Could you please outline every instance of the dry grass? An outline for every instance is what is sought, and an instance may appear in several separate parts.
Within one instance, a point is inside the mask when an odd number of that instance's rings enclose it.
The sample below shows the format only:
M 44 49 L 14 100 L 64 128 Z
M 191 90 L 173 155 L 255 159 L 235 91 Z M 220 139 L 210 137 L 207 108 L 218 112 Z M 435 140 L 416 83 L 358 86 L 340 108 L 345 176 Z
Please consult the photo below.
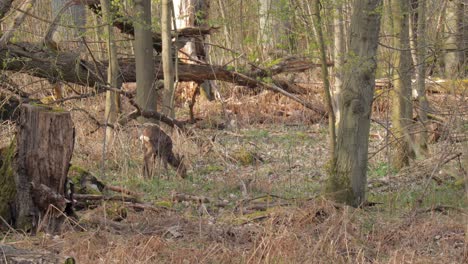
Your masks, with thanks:
M 305 202 L 298 206 L 279 208 L 269 211 L 262 220 L 244 222 L 236 224 L 221 222 L 212 223 L 208 217 L 195 217 L 179 213 L 167 211 L 156 213 L 131 213 L 128 219 L 117 228 L 112 225 L 102 225 L 98 227 L 84 224 L 87 230 L 83 232 L 69 231 L 58 237 L 42 236 L 33 237 L 13 236 L 8 238 L 17 241 L 12 244 L 23 247 L 38 247 L 67 256 L 74 256 L 78 263 L 331 263 L 410 263 L 463 263 L 464 233 L 459 214 L 423 213 L 391 218 L 383 217 L 371 209 L 363 210 L 337 206 L 325 200 L 318 199 L 314 201 Z
M 80 263 L 380 263 L 466 263 L 465 225 L 466 207 L 462 185 L 457 183 L 463 175 L 463 165 L 455 159 L 437 170 L 439 183 L 426 177 L 412 178 L 395 183 L 396 189 L 369 186 L 369 200 L 384 203 L 362 209 L 354 209 L 337 205 L 320 197 L 321 184 L 327 178 L 323 168 L 327 161 L 327 145 L 326 124 L 318 122 L 322 117 L 300 107 L 296 103 L 268 92 L 263 92 L 255 95 L 245 96 L 229 95 L 224 103 L 201 100 L 196 109 L 196 115 L 205 119 L 193 127 L 193 133 L 186 135 L 174 130 L 172 134 L 176 152 L 183 154 L 189 165 L 189 180 L 177 180 L 173 171 L 163 172 L 169 179 L 143 180 L 140 175 L 142 163 L 141 144 L 138 140 L 139 126 L 135 123 L 116 128 L 111 142 L 106 142 L 105 162 L 103 164 L 103 129 L 96 130 L 97 126 L 86 113 L 76 110 L 72 113 L 76 128 L 76 140 L 73 164 L 87 169 L 103 180 L 144 194 L 142 200 L 157 206 L 162 204 L 171 210 L 137 211 L 129 208 L 127 218 L 120 222 L 113 222 L 107 215 L 104 204 L 96 209 L 80 212 L 80 228 L 67 223 L 64 233 L 58 236 L 37 235 L 33 237 L 13 232 L 4 233 L 2 242 L 25 248 L 40 248 L 65 256 L 72 256 Z M 394 174 L 387 166 L 386 133 L 382 126 L 373 124 L 371 131 L 370 153 L 375 153 L 370 160 L 369 182 L 378 182 Z M 64 108 L 85 109 L 103 124 L 103 96 L 76 102 L 66 102 Z M 214 202 L 201 205 L 193 202 L 172 202 L 170 195 L 175 192 L 208 197 Z M 445 141 L 431 146 L 432 153 L 455 153 L 462 150 L 460 143 Z M 5 123 L 0 126 L 2 143 L 8 142 L 15 127 Z M 439 99 L 439 110 L 451 104 Z M 186 109 L 179 109 L 179 116 L 187 116 Z M 226 202 L 224 207 L 215 206 L 220 201 Z M 321 100 L 315 93 L 310 100 Z M 447 126 L 447 130 L 456 132 L 456 128 Z M 125 112 L 131 108 L 123 104 Z M 434 163 L 441 159 L 434 155 Z M 391 177 L 392 181 L 398 181 L 398 177 Z

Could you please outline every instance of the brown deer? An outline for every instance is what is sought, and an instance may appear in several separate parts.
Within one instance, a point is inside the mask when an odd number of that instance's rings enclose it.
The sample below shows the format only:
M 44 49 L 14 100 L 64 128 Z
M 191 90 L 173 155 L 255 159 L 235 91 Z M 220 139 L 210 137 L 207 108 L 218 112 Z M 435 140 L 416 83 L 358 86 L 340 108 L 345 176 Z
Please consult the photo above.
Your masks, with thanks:
M 143 175 L 146 178 L 152 178 L 154 169 L 156 164 L 156 157 L 163 162 L 165 170 L 169 169 L 168 168 L 167 163 L 173 166 L 177 173 L 180 177 L 185 178 L 186 176 L 186 168 L 182 160 L 183 159 L 173 152 L 173 143 L 171 138 L 163 131 L 156 125 L 152 124 L 146 124 L 143 129 L 142 134 L 140 137 L 143 143 L 144 154 Z

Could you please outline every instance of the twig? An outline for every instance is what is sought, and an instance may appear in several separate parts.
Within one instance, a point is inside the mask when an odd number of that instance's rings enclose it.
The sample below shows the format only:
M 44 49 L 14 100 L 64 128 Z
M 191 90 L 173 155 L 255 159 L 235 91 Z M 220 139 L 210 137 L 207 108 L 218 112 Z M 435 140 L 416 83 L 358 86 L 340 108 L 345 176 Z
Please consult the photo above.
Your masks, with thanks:
M 6 47 L 7 43 L 8 43 L 15 32 L 18 28 L 24 21 L 26 17 L 26 14 L 21 12 L 16 15 L 16 16 L 11 26 L 10 25 L 10 29 L 5 32 L 0 39 L 0 47 L 2 48 Z M 26 10 L 27 11 L 31 10 L 34 5 L 36 1 L 37 0 L 27 0 L 22 4 L 22 9 Z
M 101 200 L 106 201 L 119 201 L 136 203 L 138 202 L 137 198 L 134 197 L 121 195 L 122 196 L 106 196 L 102 195 L 84 194 L 75 194 L 74 193 L 73 198 L 77 200 L 84 200 L 97 201 Z
M 244 79 L 244 80 L 255 83 L 259 86 L 260 86 L 273 91 L 281 94 L 299 103 L 305 107 L 314 111 L 318 113 L 318 114 L 325 115 L 326 111 L 323 109 L 315 106 L 308 102 L 307 102 L 292 94 L 275 85 L 269 84 L 262 82 L 256 80 L 252 78 L 238 72 L 232 72 L 233 76 Z

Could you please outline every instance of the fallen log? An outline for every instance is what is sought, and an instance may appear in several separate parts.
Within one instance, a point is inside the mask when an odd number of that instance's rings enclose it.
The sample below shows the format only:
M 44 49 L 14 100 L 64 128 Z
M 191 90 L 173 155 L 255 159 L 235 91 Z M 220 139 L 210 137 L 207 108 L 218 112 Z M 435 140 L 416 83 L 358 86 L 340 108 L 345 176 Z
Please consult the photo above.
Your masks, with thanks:
M 8 245 L 0 245 L 0 264 L 6 263 L 11 264 L 51 264 L 62 263 L 57 255 L 50 252 L 44 251 L 24 249 L 16 248 L 12 246 Z
M 96 87 L 99 93 L 110 88 L 105 80 L 101 79 L 107 69 L 107 61 L 98 62 L 82 60 L 77 53 L 59 51 L 47 49 L 40 45 L 36 45 L 29 43 L 19 43 L 15 44 L 10 44 L 0 49 L 0 59 L 5 70 L 25 73 L 34 76 L 46 79 L 53 83 L 59 81 L 68 82 L 90 87 Z M 294 91 L 295 87 L 289 88 L 287 82 L 281 81 L 282 88 L 275 84 L 275 80 L 271 74 L 279 74 L 285 72 L 290 72 L 291 68 L 284 66 L 290 64 L 294 65 L 294 71 L 304 71 L 319 65 L 298 58 L 302 63 L 293 63 L 289 57 L 286 63 L 280 67 L 274 66 L 270 69 L 263 71 L 256 71 L 245 73 L 241 73 L 222 66 L 212 65 L 188 64 L 180 62 L 178 66 L 178 77 L 179 81 L 183 82 L 187 81 L 200 82 L 207 80 L 218 80 L 232 83 L 238 85 L 248 87 L 262 87 L 282 94 L 321 114 L 324 114 L 323 107 L 317 107 L 291 94 L 289 90 Z M 126 59 L 119 59 L 120 73 L 124 82 L 136 82 L 136 68 L 134 59 L 124 58 Z M 163 72 L 161 69 L 160 57 L 157 56 L 155 66 L 155 76 L 159 79 L 163 79 Z M 269 72 L 273 81 L 273 85 L 260 80 L 265 77 L 265 72 Z

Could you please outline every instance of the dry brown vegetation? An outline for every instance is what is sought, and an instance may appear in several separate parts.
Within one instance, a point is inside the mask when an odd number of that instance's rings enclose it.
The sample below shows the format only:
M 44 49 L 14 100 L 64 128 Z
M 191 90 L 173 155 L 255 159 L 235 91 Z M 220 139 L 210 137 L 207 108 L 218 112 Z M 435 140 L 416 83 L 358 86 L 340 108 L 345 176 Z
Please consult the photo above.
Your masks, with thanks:
M 76 131 L 75 151 L 72 163 L 91 172 L 104 182 L 123 187 L 141 195 L 138 200 L 148 207 L 144 210 L 126 202 L 108 201 L 78 213 L 79 219 L 77 223 L 72 219 L 68 220 L 62 234 L 29 236 L 9 229 L 2 234 L 2 242 L 21 248 L 41 249 L 56 253 L 62 257 L 73 256 L 78 263 L 464 263 L 467 259 L 467 246 L 465 239 L 466 202 L 464 198 L 463 179 L 466 169 L 460 157 L 463 142 L 455 139 L 467 129 L 459 126 L 465 122 L 462 114 L 454 114 L 455 109 L 463 109 L 463 97 L 435 94 L 430 97 L 434 108 L 445 114 L 445 120 L 455 120 L 443 124 L 444 135 L 441 140 L 431 145 L 432 157 L 427 160 L 413 162 L 412 167 L 396 175 L 388 166 L 386 142 L 389 136 L 383 126 L 385 122 L 374 123 L 371 130 L 369 181 L 369 201 L 375 203 L 363 208 L 355 209 L 335 204 L 321 197 L 321 186 L 326 177 L 327 148 L 325 119 L 289 100 L 269 92 L 242 94 L 246 91 L 239 88 L 222 93 L 224 101 L 209 102 L 201 99 L 194 111 L 202 120 L 193 125 L 190 135 L 175 130 L 172 134 L 176 152 L 183 154 L 189 166 L 189 180 L 177 179 L 174 171 L 160 171 L 161 178 L 146 180 L 141 177 L 142 156 L 141 143 L 137 140 L 141 129 L 136 123 L 116 128 L 114 142 L 108 142 L 103 167 L 103 130 L 88 115 L 102 121 L 103 107 L 101 96 L 66 103 L 62 106 L 72 110 Z M 9 122 L 1 125 L 2 144 L 6 144 L 13 135 L 14 127 Z M 374 119 L 385 120 L 387 103 L 376 104 Z M 321 102 L 320 94 L 312 92 L 307 100 Z M 188 114 L 186 108 L 180 105 L 179 117 L 186 118 Z M 115 207 L 125 211 L 124 216 L 115 218 Z M 124 111 L 131 109 L 124 101 Z M 72 109 L 84 108 L 88 113 Z

